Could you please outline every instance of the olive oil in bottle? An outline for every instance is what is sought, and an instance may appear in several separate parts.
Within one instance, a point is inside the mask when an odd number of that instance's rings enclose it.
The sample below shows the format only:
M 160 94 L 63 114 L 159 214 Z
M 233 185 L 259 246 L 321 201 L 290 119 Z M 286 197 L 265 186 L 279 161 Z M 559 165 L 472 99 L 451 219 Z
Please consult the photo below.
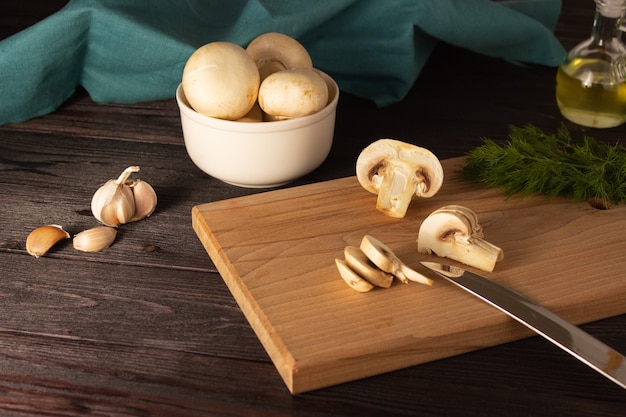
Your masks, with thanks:
M 626 121 L 626 48 L 621 40 L 621 27 L 626 9 L 626 0 L 596 0 L 596 12 L 591 37 L 573 48 L 564 59 L 557 72 L 556 99 L 562 115 L 569 120 L 580 125 L 598 128 L 616 127 Z

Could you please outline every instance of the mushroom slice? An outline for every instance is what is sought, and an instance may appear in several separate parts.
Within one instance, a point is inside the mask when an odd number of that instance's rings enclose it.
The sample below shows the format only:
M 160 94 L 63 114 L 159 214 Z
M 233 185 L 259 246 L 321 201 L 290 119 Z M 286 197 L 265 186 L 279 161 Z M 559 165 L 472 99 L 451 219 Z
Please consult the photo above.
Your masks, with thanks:
M 341 277 L 350 287 L 359 292 L 367 292 L 373 289 L 374 285 L 360 276 L 360 275 L 351 269 L 346 262 L 346 261 L 336 258 L 335 261 Z
M 483 239 L 483 230 L 479 224 L 477 215 L 470 209 L 464 206 L 450 205 L 438 209 L 431 213 L 422 223 L 419 230 L 417 242 L 417 249 L 419 253 L 429 254 L 433 253 L 441 257 L 446 257 L 476 268 L 490 272 L 494 269 L 496 262 L 502 260 L 504 255 L 501 248 Z
M 404 283 L 407 283 L 409 280 L 432 286 L 432 280 L 412 269 L 405 264 L 394 254 L 390 248 L 375 238 L 369 235 L 365 235 L 362 240 L 360 246 L 361 251 L 365 254 L 372 263 L 382 270 L 393 275 Z
M 362 150 L 356 162 L 356 172 L 359 183 L 367 190 L 378 195 L 376 209 L 392 217 L 403 218 L 406 214 L 409 205 L 414 196 L 428 198 L 434 196 L 439 190 L 443 182 L 444 174 L 440 161 L 433 153 L 424 148 L 394 139 L 379 139 Z
M 268 120 L 282 120 L 305 116 L 320 111 L 327 105 L 329 96 L 328 87 L 322 76 L 312 69 L 291 69 L 277 72 L 269 76 L 261 83 L 258 94 L 258 102 L 261 108 L 266 115 Z
M 360 276 L 378 287 L 389 288 L 393 281 L 393 275 L 383 271 L 375 266 L 363 252 L 357 246 L 347 246 L 344 250 L 345 261 L 350 268 Z
M 306 68 L 310 69 L 313 67 L 311 58 L 305 47 L 292 37 L 284 34 L 274 32 L 271 32 L 260 35 L 251 41 L 246 50 L 256 64 L 259 71 L 261 80 L 273 73 L 279 71 L 298 68 Z

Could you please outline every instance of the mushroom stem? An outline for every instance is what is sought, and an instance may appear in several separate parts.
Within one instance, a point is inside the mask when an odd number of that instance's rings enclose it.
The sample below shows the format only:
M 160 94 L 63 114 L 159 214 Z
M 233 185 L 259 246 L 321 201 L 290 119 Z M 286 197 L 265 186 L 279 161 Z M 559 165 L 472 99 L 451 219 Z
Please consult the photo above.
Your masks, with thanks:
M 413 173 L 408 171 L 407 167 L 403 166 L 399 160 L 394 169 L 388 170 L 382 178 L 377 199 L 376 209 L 392 217 L 402 218 L 404 217 L 415 194 L 416 189 L 419 182 Z
M 471 237 L 468 239 L 459 239 L 455 246 L 449 246 L 449 251 L 439 249 L 435 254 L 438 256 L 450 258 L 462 263 L 468 265 L 490 272 L 494 269 L 496 262 L 502 260 L 503 256 L 502 249 L 481 238 Z

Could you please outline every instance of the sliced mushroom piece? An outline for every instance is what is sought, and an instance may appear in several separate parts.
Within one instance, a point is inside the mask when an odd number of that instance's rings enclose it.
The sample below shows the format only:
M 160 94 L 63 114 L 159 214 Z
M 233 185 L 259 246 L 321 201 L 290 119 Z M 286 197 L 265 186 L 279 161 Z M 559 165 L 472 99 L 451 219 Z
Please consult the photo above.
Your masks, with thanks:
M 277 72 L 267 77 L 260 85 L 258 96 L 259 105 L 270 121 L 290 119 L 315 113 L 321 110 L 327 105 L 329 94 L 328 87 L 324 79 L 314 69 L 291 69 Z
M 341 259 L 336 258 L 335 261 L 341 277 L 350 287 L 359 292 L 366 292 L 371 291 L 374 287 L 374 285 L 370 283 L 349 267 L 346 261 Z
M 389 247 L 370 235 L 365 235 L 362 239 L 360 246 L 361 251 L 365 254 L 372 263 L 382 270 L 391 274 L 398 278 L 402 282 L 406 284 L 409 280 L 432 286 L 433 281 L 416 271 L 412 269 L 402 262 L 392 251 Z
M 436 194 L 443 183 L 444 174 L 442 166 L 438 158 L 430 151 L 421 147 L 394 139 L 379 139 L 363 149 L 357 160 L 356 171 L 358 181 L 367 190 L 378 195 L 376 206 L 378 210 L 392 217 L 401 218 L 405 217 L 411 200 L 415 197 L 429 198 Z
M 490 272 L 494 269 L 496 262 L 501 261 L 504 255 L 503 250 L 499 247 L 483 239 L 483 230 L 479 223 L 476 213 L 464 206 L 453 205 L 440 208 L 431 213 L 422 223 L 419 230 L 417 242 L 417 251 L 426 254 L 434 254 L 441 257 L 446 257 L 476 268 Z
M 312 60 L 306 48 L 295 39 L 285 34 L 273 32 L 271 32 L 260 35 L 251 41 L 246 50 L 256 64 L 262 81 L 271 74 L 278 71 L 300 68 L 313 68 Z
M 344 257 L 347 264 L 352 270 L 365 279 L 376 286 L 384 288 L 389 288 L 393 281 L 394 276 L 377 268 L 361 250 L 359 247 L 353 246 L 347 246 L 344 250 Z

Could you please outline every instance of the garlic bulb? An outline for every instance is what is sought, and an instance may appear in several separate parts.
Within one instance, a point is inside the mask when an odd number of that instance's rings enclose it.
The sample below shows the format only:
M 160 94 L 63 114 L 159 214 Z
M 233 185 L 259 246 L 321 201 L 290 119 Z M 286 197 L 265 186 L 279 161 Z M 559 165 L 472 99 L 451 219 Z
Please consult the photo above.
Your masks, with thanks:
M 122 173 L 116 180 L 112 179 L 108 181 L 97 190 L 94 194 L 91 203 L 91 210 L 96 219 L 105 225 L 115 227 L 133 221 L 140 220 L 150 215 L 156 209 L 157 198 L 154 189 L 145 181 L 128 179 L 131 174 L 140 170 L 139 166 L 132 166 L 125 169 Z
M 135 200 L 131 189 L 126 183 L 127 179 L 132 173 L 141 170 L 136 166 L 132 166 L 124 170 L 120 176 L 115 180 L 112 179 L 108 181 L 97 190 L 92 197 L 91 206 L 92 213 L 97 220 L 106 225 L 115 227 L 128 222 L 135 215 Z

